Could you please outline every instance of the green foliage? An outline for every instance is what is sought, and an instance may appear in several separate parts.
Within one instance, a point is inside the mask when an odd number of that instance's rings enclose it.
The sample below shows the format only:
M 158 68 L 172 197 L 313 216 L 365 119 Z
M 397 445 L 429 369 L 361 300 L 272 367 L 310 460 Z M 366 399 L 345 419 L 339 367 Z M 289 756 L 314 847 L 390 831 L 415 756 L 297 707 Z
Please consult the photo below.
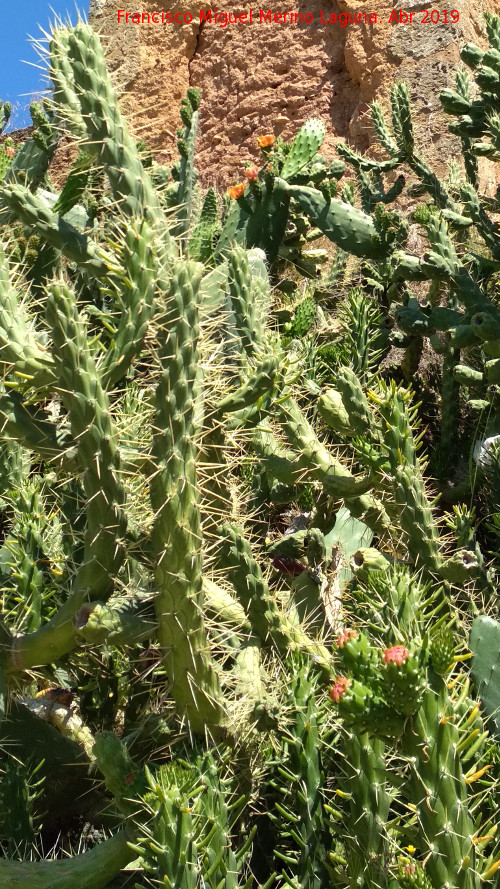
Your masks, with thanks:
M 262 168 L 247 167 L 246 182 L 230 189 L 221 220 L 215 190 L 201 196 L 196 183 L 195 143 L 200 95 L 191 88 L 181 106 L 180 160 L 167 171 L 132 136 L 118 106 L 98 37 L 87 25 L 56 26 L 49 45 L 54 102 L 32 108 L 35 132 L 1 170 L 0 354 L 1 602 L 0 692 L 2 886 L 101 889 L 135 856 L 139 880 L 175 887 L 270 887 L 278 877 L 290 887 L 359 886 L 473 889 L 494 884 L 499 857 L 495 828 L 496 737 L 489 741 L 458 654 L 465 644 L 464 627 L 495 591 L 499 518 L 496 447 L 483 444 L 476 465 L 468 463 L 468 442 L 498 433 L 499 332 L 496 203 L 478 192 L 476 157 L 497 158 L 500 19 L 488 18 L 489 50 L 464 49 L 478 92 L 462 71 L 441 99 L 462 141 L 465 181 L 456 169 L 445 183 L 418 153 L 408 89 L 397 83 L 391 93 L 392 129 L 374 105 L 374 128 L 388 158 L 373 161 L 342 145 L 338 162 L 319 155 L 325 126 L 310 118 L 290 143 L 261 137 Z M 448 517 L 434 496 L 424 446 L 438 438 L 440 467 L 453 452 L 468 494 L 478 482 L 484 492 L 475 509 L 458 504 Z M 482 615 L 471 624 L 472 677 L 495 726 L 495 621 Z M 410 170 L 426 198 L 413 215 L 427 242 L 419 257 L 406 250 L 409 221 L 396 204 Z M 45 177 L 57 140 L 68 131 L 79 141 L 80 154 L 58 195 Z M 441 421 L 430 407 L 435 385 L 418 373 L 428 343 L 440 359 Z M 287 263 L 296 269 L 280 286 L 298 296 L 275 312 L 272 287 Z M 324 251 L 308 249 L 323 234 L 337 247 L 332 267 L 318 283 Z M 99 833 L 96 848 L 73 854 L 84 821 Z M 54 861 L 11 861 L 10 857 L 35 857 L 61 834 Z M 392 345 L 405 350 L 400 366 L 391 365 Z M 336 197 L 347 164 L 356 172 Z M 345 283 L 336 319 L 328 314 Z M 459 387 L 479 397 L 458 400 Z

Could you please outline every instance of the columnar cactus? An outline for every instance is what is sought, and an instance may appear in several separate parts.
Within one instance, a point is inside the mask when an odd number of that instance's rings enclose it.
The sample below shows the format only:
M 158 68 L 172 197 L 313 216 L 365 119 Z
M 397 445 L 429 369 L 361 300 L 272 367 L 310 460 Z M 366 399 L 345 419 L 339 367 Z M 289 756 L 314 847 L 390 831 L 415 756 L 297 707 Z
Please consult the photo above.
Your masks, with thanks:
M 444 394 L 477 386 L 487 408 L 499 375 L 499 318 L 493 291 L 499 243 L 490 207 L 478 194 L 474 158 L 497 150 L 496 95 L 500 24 L 488 20 L 491 51 L 467 49 L 482 96 L 471 102 L 464 76 L 443 100 L 459 122 L 468 180 L 458 189 L 437 179 L 416 150 L 408 91 L 399 83 L 392 92 L 392 133 L 376 105 L 374 125 L 389 159 L 375 162 L 344 146 L 339 152 L 356 171 L 361 210 L 353 186 L 336 189 L 346 165 L 319 156 L 324 125 L 309 119 L 291 144 L 261 137 L 264 166 L 246 169 L 247 185 L 234 186 L 221 223 L 214 191 L 198 202 L 194 154 L 199 95 L 191 89 L 181 111 L 180 161 L 170 172 L 156 166 L 136 143 L 118 106 L 98 37 L 87 25 L 56 26 L 49 50 L 55 105 L 34 109 L 35 139 L 17 152 L 0 185 L 1 223 L 19 225 L 46 258 L 20 261 L 3 228 L 0 258 L 0 486 L 2 619 L 0 623 L 0 756 L 3 840 L 21 799 L 27 806 L 15 840 L 28 858 L 61 828 L 55 819 L 46 835 L 39 823 L 44 801 L 69 805 L 56 778 L 76 761 L 92 797 L 74 814 L 113 836 L 68 861 L 36 862 L 0 859 L 4 885 L 103 889 L 134 856 L 145 875 L 168 886 L 248 887 L 255 871 L 261 886 L 271 886 L 279 869 L 287 885 L 313 889 L 327 885 L 471 889 L 492 884 L 499 860 L 490 805 L 495 790 L 482 759 L 488 739 L 465 677 L 456 664 L 451 591 L 474 613 L 476 592 L 492 594 L 491 577 L 475 533 L 473 512 L 459 507 L 442 521 L 432 497 L 412 393 L 398 384 L 377 379 L 378 364 L 394 342 L 404 347 L 406 377 L 416 368 L 425 336 L 445 358 Z M 340 341 L 316 349 L 313 339 L 321 313 L 311 288 L 287 314 L 287 330 L 274 323 L 270 278 L 288 257 L 311 279 L 317 265 L 303 248 L 323 233 L 338 247 L 332 279 L 350 254 L 362 262 L 359 285 L 345 303 Z M 405 252 L 407 224 L 401 213 L 387 209 L 405 186 L 405 164 L 433 203 L 416 211 L 430 246 L 422 257 Z M 50 154 L 63 131 L 79 142 L 80 156 L 59 196 L 42 187 Z M 40 751 L 40 798 L 33 788 L 29 750 Z M 465 253 L 471 229 L 479 232 L 487 256 Z M 429 306 L 412 294 L 411 281 L 429 282 Z M 442 425 L 442 452 L 458 421 L 451 414 Z M 484 677 L 487 658 L 475 654 L 472 675 Z M 484 779 L 487 799 L 478 803 L 470 792 Z M 306 367 L 306 338 L 316 359 Z M 471 348 L 470 368 L 460 351 Z

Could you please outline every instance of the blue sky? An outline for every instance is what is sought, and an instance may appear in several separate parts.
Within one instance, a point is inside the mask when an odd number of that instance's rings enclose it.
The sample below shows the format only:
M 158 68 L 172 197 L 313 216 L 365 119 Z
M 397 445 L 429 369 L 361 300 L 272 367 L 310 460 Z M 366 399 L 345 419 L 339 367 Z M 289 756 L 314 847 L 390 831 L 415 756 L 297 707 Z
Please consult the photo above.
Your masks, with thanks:
M 65 18 L 69 15 L 76 22 L 75 0 L 1 0 L 2 4 L 0 31 L 0 100 L 11 102 L 14 108 L 9 129 L 18 128 L 30 124 L 29 104 L 33 97 L 25 93 L 35 93 L 38 98 L 44 90 L 43 74 L 35 68 L 22 62 L 23 59 L 34 64 L 39 64 L 35 50 L 29 43 L 28 35 L 37 38 L 42 36 L 38 25 L 42 26 L 46 31 L 55 13 Z M 89 0 L 77 0 L 77 8 L 88 13 Z

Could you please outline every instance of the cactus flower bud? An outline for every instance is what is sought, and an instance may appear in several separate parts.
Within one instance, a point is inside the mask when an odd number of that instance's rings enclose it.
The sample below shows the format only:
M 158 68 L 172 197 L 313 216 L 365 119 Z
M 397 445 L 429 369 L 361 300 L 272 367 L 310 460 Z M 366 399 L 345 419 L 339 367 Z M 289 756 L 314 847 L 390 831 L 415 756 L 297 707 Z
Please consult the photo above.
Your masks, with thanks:
M 257 138 L 258 145 L 262 149 L 272 147 L 275 141 L 275 138 L 273 134 L 267 134 Z
M 357 636 L 357 631 L 351 628 L 344 631 L 344 632 L 337 634 L 337 647 L 341 648 L 351 639 L 355 639 Z
M 228 194 L 230 198 L 236 200 L 242 197 L 245 191 L 246 183 L 240 183 L 231 187 L 227 190 L 227 194 Z
M 333 686 L 330 691 L 330 696 L 334 702 L 338 704 L 342 696 L 346 693 L 348 689 L 351 684 L 351 682 L 348 678 L 339 676 L 336 680 Z
M 244 169 L 244 174 L 248 182 L 255 182 L 258 178 L 258 170 L 256 166 L 252 166 Z
M 401 666 L 407 661 L 410 656 L 408 649 L 403 646 L 399 645 L 384 650 L 383 655 L 383 660 L 385 664 L 395 663 L 397 666 Z

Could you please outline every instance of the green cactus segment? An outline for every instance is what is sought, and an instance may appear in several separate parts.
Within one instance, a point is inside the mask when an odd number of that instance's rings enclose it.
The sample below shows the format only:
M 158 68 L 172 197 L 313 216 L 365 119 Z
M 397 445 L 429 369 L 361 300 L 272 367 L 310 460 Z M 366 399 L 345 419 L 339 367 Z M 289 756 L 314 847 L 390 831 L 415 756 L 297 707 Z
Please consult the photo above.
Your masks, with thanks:
M 0 101 L 0 135 L 2 134 L 8 123 L 11 115 L 11 104 L 8 102 L 4 102 Z
M 72 63 L 68 56 L 66 39 L 60 40 L 56 38 L 60 35 L 55 34 L 50 45 L 50 67 L 49 72 L 53 87 L 54 102 L 61 120 L 63 128 L 69 130 L 73 136 L 80 140 L 86 139 L 86 128 L 82 118 L 81 109 L 75 86 L 75 78 L 72 67 Z M 61 36 L 66 37 L 66 30 Z
M 418 576 L 412 576 L 408 569 L 400 565 L 391 566 L 381 554 L 375 555 L 373 549 L 357 551 L 353 560 L 359 562 L 363 560 L 357 579 L 363 582 L 364 589 L 355 593 L 368 623 L 376 627 L 385 643 L 389 646 L 393 639 L 393 630 L 396 626 L 407 638 L 414 638 L 418 636 L 421 623 L 426 614 L 438 610 L 438 605 L 443 603 L 440 590 L 439 595 L 429 595 L 429 586 L 421 583 Z
M 22 862 L 0 859 L 0 879 L 3 889 L 76 889 L 104 889 L 119 872 L 136 857 L 137 852 L 130 850 L 128 838 L 125 832 L 120 832 L 87 852 L 67 859 L 26 862 Z
M 284 432 L 297 455 L 296 461 L 299 468 L 307 472 L 322 483 L 326 492 L 337 499 L 352 498 L 366 493 L 371 488 L 371 481 L 366 478 L 353 476 L 344 466 L 329 453 L 327 449 L 318 439 L 312 427 L 303 415 L 299 406 L 289 397 L 285 402 L 276 406 L 279 420 Z
M 427 497 L 423 480 L 420 474 L 415 472 L 415 468 L 409 465 L 397 467 L 394 479 L 394 495 L 396 504 L 399 508 L 399 520 L 406 537 L 409 551 L 415 564 L 423 566 L 433 573 L 439 572 L 442 562 L 439 553 L 439 537 L 433 517 L 431 506 Z
M 46 309 L 48 323 L 52 330 L 53 356 L 57 378 L 57 388 L 69 416 L 71 432 L 76 443 L 76 455 L 83 474 L 83 485 L 87 500 L 83 560 L 76 571 L 70 596 L 54 617 L 36 632 L 19 638 L 13 656 L 12 669 L 19 669 L 56 660 L 74 647 L 76 639 L 75 616 L 84 603 L 94 600 L 106 601 L 113 593 L 115 580 L 124 560 L 123 537 L 127 523 L 123 509 L 124 493 L 118 478 L 120 463 L 107 397 L 100 384 L 95 363 L 90 354 L 85 328 L 76 308 L 74 296 L 64 283 L 50 285 Z
M 261 660 L 261 642 L 251 637 L 241 644 L 235 658 L 233 670 L 233 676 L 236 682 L 237 692 L 243 700 L 247 700 L 252 703 L 253 714 L 258 716 L 259 712 L 266 711 L 266 693 Z
M 155 265 L 152 253 L 152 237 L 150 229 L 145 222 L 136 226 L 130 226 L 127 231 L 122 254 L 124 273 L 121 282 L 121 307 L 118 328 L 111 347 L 106 353 L 99 369 L 104 387 L 116 385 L 126 374 L 134 358 L 141 349 L 154 308 L 155 278 Z
M 249 544 L 240 530 L 236 526 L 226 525 L 219 528 L 219 563 L 227 572 L 228 578 L 234 587 L 238 598 L 249 618 L 253 631 L 265 645 L 271 641 L 280 651 L 301 650 L 310 655 L 326 678 L 331 677 L 330 657 L 326 648 L 308 637 L 301 628 L 291 623 L 279 609 L 262 574 L 261 570 L 253 555 Z
M 172 889 L 193 889 L 201 883 L 209 889 L 236 889 L 249 884 L 245 880 L 248 858 L 251 851 L 255 827 L 244 838 L 239 836 L 238 821 L 241 816 L 245 801 L 244 797 L 237 798 L 234 779 L 226 777 L 227 765 L 224 751 L 217 748 L 203 755 L 189 750 L 186 758 L 147 772 L 149 787 L 140 804 L 148 820 L 142 826 L 135 849 L 140 856 L 146 873 L 154 883 Z
M 288 181 L 305 169 L 313 160 L 320 148 L 324 138 L 325 132 L 325 128 L 322 121 L 315 119 L 309 119 L 302 127 L 293 142 L 290 151 L 287 156 L 281 172 L 281 178 Z
M 481 576 L 483 572 L 482 568 L 475 553 L 465 549 L 457 552 L 445 560 L 440 564 L 439 571 L 442 578 L 456 585 L 462 585 Z
M 42 345 L 37 342 L 28 318 L 17 292 L 11 284 L 8 263 L 0 247 L 0 360 L 6 369 L 12 369 L 14 378 L 18 380 L 20 387 L 25 386 L 42 389 L 54 382 L 54 368 L 51 356 Z
M 394 605 L 400 612 L 399 631 L 410 631 L 415 638 L 413 656 L 405 646 L 395 646 L 384 650 L 382 660 L 377 660 L 376 652 L 367 638 L 362 638 L 351 629 L 338 637 L 339 657 L 354 678 L 337 678 L 330 695 L 338 704 L 341 715 L 357 732 L 366 731 L 380 739 L 397 737 L 398 755 L 403 755 L 407 764 L 399 791 L 415 815 L 426 872 L 433 887 L 452 886 L 461 889 L 479 889 L 481 882 L 480 871 L 493 862 L 481 863 L 481 851 L 475 839 L 482 828 L 480 816 L 474 823 L 468 804 L 468 786 L 461 758 L 477 735 L 468 704 L 462 708 L 467 692 L 467 684 L 456 701 L 451 701 L 446 683 L 427 663 L 428 653 L 418 640 L 418 623 L 423 621 L 426 589 L 411 581 L 413 602 L 407 600 L 406 618 L 403 610 L 408 581 L 398 570 L 387 610 L 389 621 L 394 619 Z M 385 603 L 388 577 L 375 572 L 372 577 L 379 591 L 380 601 Z M 395 707 L 403 716 L 410 715 L 412 719 L 396 721 Z M 373 613 L 377 614 L 377 605 L 372 601 Z
M 91 157 L 85 152 L 80 152 L 73 164 L 60 193 L 52 209 L 63 217 L 79 205 L 82 209 L 80 202 L 86 198 L 86 190 L 91 181 Z
M 425 870 L 434 887 L 452 886 L 458 889 L 479 889 L 482 883 L 478 873 L 478 858 L 473 840 L 476 830 L 467 802 L 467 788 L 457 747 L 460 740 L 459 730 L 451 718 L 453 712 L 444 680 L 430 670 L 428 690 L 424 694 L 421 707 L 413 718 L 411 728 L 405 732 L 402 747 L 405 755 L 409 757 L 410 773 L 403 792 L 415 808 L 422 836 L 427 838 L 428 850 L 423 850 L 426 861 Z
M 292 197 L 315 226 L 319 228 L 324 234 L 340 248 L 358 257 L 375 259 L 384 257 L 387 251 L 378 233 L 374 223 L 372 217 L 346 203 L 335 199 L 327 200 L 321 191 L 304 186 L 290 186 L 289 190 Z
M 399 865 L 397 873 L 397 882 L 393 881 L 390 883 L 391 889 L 420 889 L 434 889 L 433 885 L 426 873 L 425 869 L 415 862 L 413 858 L 400 856 L 399 859 Z
M 82 266 L 89 275 L 94 275 L 99 278 L 107 278 L 111 273 L 120 274 L 121 268 L 116 258 L 94 243 L 88 236 L 81 233 L 69 223 L 56 214 L 39 196 L 32 194 L 25 186 L 14 184 L 0 188 L 0 206 L 4 208 L 6 220 L 21 220 L 26 226 L 32 226 L 40 237 L 55 248 L 62 251 L 66 257 Z
M 265 251 L 268 262 L 272 263 L 276 258 L 284 237 L 289 214 L 290 193 L 288 183 L 269 174 L 265 176 L 264 181 L 257 183 L 245 193 L 244 197 L 233 203 L 229 211 L 217 244 L 215 258 L 220 261 L 235 242 L 249 248 L 260 248 Z
M 158 214 L 158 200 L 148 175 L 143 167 L 137 146 L 120 111 L 117 97 L 107 70 L 103 51 L 98 35 L 87 25 L 81 23 L 71 30 L 61 28 L 54 33 L 51 43 L 51 77 L 55 88 L 54 99 L 61 106 L 63 119 L 67 108 L 66 121 L 79 139 L 82 135 L 82 122 L 86 131 L 86 138 L 81 147 L 95 158 L 98 165 L 104 168 L 110 183 L 114 198 L 123 214 L 134 217 L 145 216 L 153 220 Z M 69 98 L 70 106 L 65 104 Z
M 87 499 L 85 549 L 85 558 L 76 578 L 76 585 L 82 595 L 92 600 L 107 600 L 113 591 L 114 581 L 123 561 L 124 553 L 121 541 L 127 524 L 123 509 L 125 495 L 119 479 L 120 465 L 115 433 L 109 409 L 108 399 L 100 384 L 97 369 L 90 353 L 86 331 L 77 310 L 73 294 L 63 283 L 50 285 L 46 310 L 48 323 L 52 329 L 54 361 L 57 367 L 58 388 L 69 416 L 71 432 L 77 446 L 77 455 L 84 474 L 83 485 Z
M 45 100 L 41 103 L 34 102 L 29 106 L 34 128 L 31 137 L 18 147 L 15 156 L 9 166 L 3 181 L 10 184 L 18 182 L 28 185 L 31 191 L 35 192 L 43 183 L 60 138 L 60 131 L 56 124 L 55 113 L 49 100 Z
M 111 732 L 104 732 L 96 736 L 93 751 L 97 767 L 103 776 L 108 790 L 114 797 L 121 811 L 125 814 L 131 814 L 135 811 L 136 805 L 133 799 L 145 792 L 147 785 L 145 773 L 133 760 L 123 742 Z
M 417 455 L 420 440 L 418 436 L 414 437 L 412 429 L 416 426 L 417 417 L 415 408 L 411 406 L 411 395 L 409 391 L 399 388 L 394 383 L 390 386 L 383 386 L 381 397 L 373 396 L 377 404 L 383 427 L 384 447 L 393 473 L 399 465 L 413 465 L 418 468 L 418 460 Z
M 342 435 L 347 436 L 352 436 L 357 434 L 352 428 L 349 414 L 345 407 L 342 395 L 336 389 L 328 389 L 318 398 L 317 407 L 319 413 L 329 428 Z
M 217 200 L 215 189 L 211 188 L 206 193 L 198 221 L 192 233 L 189 241 L 188 250 L 189 257 L 196 261 L 207 263 L 212 260 L 213 250 L 213 242 L 218 223 Z
M 258 247 L 265 251 L 268 262 L 272 263 L 276 258 L 284 236 L 289 214 L 290 194 L 288 184 L 282 179 L 276 177 L 269 181 L 265 181 L 264 192 L 259 201 L 255 206 L 247 222 L 245 232 L 245 244 L 248 249 Z
M 496 341 L 500 340 L 500 320 L 486 313 L 478 313 L 471 318 L 471 325 L 477 337 L 485 342 Z
M 186 717 L 193 731 L 202 733 L 207 725 L 213 730 L 225 722 L 216 673 L 207 650 L 207 643 L 202 611 L 202 568 L 199 489 L 197 481 L 196 464 L 198 448 L 196 440 L 201 428 L 203 408 L 198 353 L 199 327 L 197 297 L 203 267 L 192 262 L 175 264 L 170 290 L 166 297 L 166 310 L 159 322 L 162 339 L 159 352 L 162 370 L 156 393 L 156 413 L 153 452 L 158 467 L 150 482 L 151 501 L 155 517 L 151 541 L 155 557 L 156 609 L 159 639 L 164 655 L 164 663 L 171 685 L 171 692 L 180 715 Z
M 178 140 L 178 146 L 181 157 L 178 172 L 179 184 L 176 197 L 176 201 L 179 206 L 176 215 L 179 222 L 173 230 L 173 234 L 187 234 L 191 224 L 193 197 L 197 174 L 194 164 L 194 156 L 198 122 L 198 110 L 200 98 L 200 91 L 190 88 L 187 93 L 187 97 L 182 101 L 180 114 L 185 127 L 184 135 Z
M 404 533 L 407 546 L 414 562 L 435 573 L 440 570 L 442 562 L 439 552 L 439 537 L 432 511 L 432 505 L 426 491 L 421 462 L 417 456 L 420 442 L 420 436 L 414 437 L 411 427 L 415 425 L 416 415 L 415 408 L 410 408 L 411 396 L 409 392 L 399 388 L 393 383 L 390 387 L 383 386 L 381 394 L 371 393 L 373 401 L 377 404 L 382 426 L 383 450 L 393 478 L 393 490 L 399 525 Z M 366 450 L 360 454 L 367 454 Z
M 432 249 L 419 260 L 417 264 L 427 277 L 436 280 L 444 280 L 449 282 L 451 289 L 470 315 L 482 312 L 496 314 L 493 305 L 467 269 L 462 263 L 456 252 L 454 244 L 450 236 L 448 224 L 444 218 L 433 213 L 426 217 L 425 225 Z
M 486 714 L 494 727 L 495 736 L 500 737 L 500 623 L 489 616 L 483 615 L 475 618 L 472 624 L 469 642 L 469 647 L 473 654 L 472 667 L 472 675 L 480 698 L 484 706 Z
M 419 659 L 411 655 L 402 665 L 392 662 L 386 663 L 382 677 L 382 687 L 384 696 L 391 704 L 398 713 L 404 716 L 409 716 L 416 712 L 421 702 L 423 692 L 425 688 L 422 665 Z
M 387 885 L 387 864 L 390 858 L 390 841 L 386 827 L 391 801 L 386 785 L 389 779 L 384 758 L 385 745 L 382 741 L 364 734 L 346 733 L 344 745 L 347 752 L 344 766 L 346 778 L 345 783 L 350 795 L 348 820 L 346 824 L 341 826 L 340 831 L 345 843 L 349 877 L 353 886 L 376 886 L 384 889 Z
M 36 800 L 42 795 L 43 791 L 44 778 L 37 775 L 39 768 L 30 769 L 19 762 L 13 757 L 9 757 L 5 763 L 5 769 L 0 786 L 0 800 L 2 808 L 2 814 L 0 830 L 5 857 L 12 859 L 19 857 L 26 860 L 35 846 L 37 837 L 37 821 L 35 807 Z
M 247 253 L 243 248 L 235 246 L 228 256 L 228 299 L 236 336 L 241 346 L 229 343 L 228 348 L 238 357 L 242 350 L 249 359 L 263 347 L 263 335 L 252 288 L 252 280 Z
M 365 171 L 368 172 L 376 171 L 378 173 L 389 172 L 399 165 L 401 161 L 399 155 L 386 161 L 377 161 L 371 158 L 367 158 L 359 154 L 352 149 L 345 143 L 339 142 L 337 145 L 337 151 L 342 157 L 356 169 L 357 173 Z
M 75 467 L 74 456 L 76 447 L 70 435 L 64 432 L 49 419 L 49 414 L 41 409 L 34 408 L 24 403 L 20 395 L 14 391 L 2 392 L 0 388 L 0 425 L 3 435 L 18 442 L 28 449 L 35 451 L 42 459 L 63 464 L 69 471 L 74 471 Z
M 484 373 L 466 365 L 457 364 L 453 369 L 453 376 L 456 381 L 466 386 L 473 386 L 481 384 L 484 379 Z
M 124 611 L 97 602 L 89 615 L 87 609 L 82 609 L 78 616 L 77 629 L 80 636 L 87 642 L 94 644 L 101 644 L 105 642 L 113 646 L 132 644 L 154 636 L 157 622 L 141 618 L 138 614 L 128 611 Z
M 204 610 L 212 615 L 222 622 L 241 632 L 241 636 L 245 639 L 250 636 L 252 629 L 251 624 L 243 607 L 231 594 L 207 578 L 203 578 L 204 605 Z M 239 645 L 239 638 L 235 636 L 236 645 Z
M 445 677 L 453 667 L 453 661 L 456 650 L 456 644 L 453 632 L 450 627 L 443 625 L 433 632 L 430 640 L 429 649 L 430 660 L 433 670 L 439 675 Z
M 280 361 L 278 357 L 271 357 L 260 362 L 251 378 L 241 387 L 233 393 L 227 396 L 218 404 L 218 413 L 227 413 L 239 411 L 254 406 L 259 406 L 263 399 L 270 396 L 275 387 L 278 376 Z
M 359 377 L 351 368 L 341 367 L 338 372 L 336 379 L 336 384 L 341 396 L 344 407 L 348 415 L 350 424 L 353 434 L 360 435 L 366 435 L 374 426 L 373 417 L 367 398 L 363 390 Z
M 352 557 L 350 563 L 353 572 L 358 580 L 366 582 L 373 571 L 386 572 L 390 567 L 390 562 L 385 556 L 376 549 L 372 547 L 363 547 L 355 551 Z
M 292 887 L 317 887 L 330 885 L 327 863 L 331 840 L 329 825 L 324 803 L 324 775 L 322 759 L 322 739 L 321 730 L 322 714 L 319 710 L 315 693 L 317 684 L 310 665 L 301 663 L 301 658 L 295 657 L 290 663 L 293 680 L 287 701 L 292 717 L 283 736 L 282 749 L 283 763 L 279 764 L 273 775 L 273 787 L 281 789 L 280 800 L 273 818 L 277 825 L 279 844 L 275 849 L 276 856 L 286 864 L 282 875 L 286 886 Z
M 399 148 L 390 131 L 386 123 L 383 111 L 381 105 L 374 101 L 371 105 L 371 113 L 373 125 L 377 135 L 378 139 L 389 155 L 394 156 L 399 156 Z
M 43 530 L 44 532 L 43 508 L 37 487 L 31 490 L 27 487 L 19 492 L 13 499 L 13 506 L 16 512 L 16 521 L 3 545 L 10 554 L 11 576 L 16 583 L 16 591 L 22 604 L 19 610 L 19 629 L 28 633 L 36 631 L 40 626 L 42 619 L 42 604 L 44 584 L 44 566 L 48 561 L 43 545 Z
M 351 514 L 358 520 L 362 522 L 375 534 L 382 538 L 386 537 L 391 529 L 391 521 L 383 503 L 371 494 L 367 494 L 355 497 L 344 497 L 344 504 Z
M 281 649 L 286 650 L 289 641 L 287 636 L 281 632 L 281 616 L 260 568 L 253 555 L 249 544 L 240 530 L 233 526 L 227 525 L 219 528 L 219 561 L 226 568 L 228 578 L 234 587 L 240 602 L 247 614 L 254 633 L 266 644 L 268 640 L 278 638 Z

